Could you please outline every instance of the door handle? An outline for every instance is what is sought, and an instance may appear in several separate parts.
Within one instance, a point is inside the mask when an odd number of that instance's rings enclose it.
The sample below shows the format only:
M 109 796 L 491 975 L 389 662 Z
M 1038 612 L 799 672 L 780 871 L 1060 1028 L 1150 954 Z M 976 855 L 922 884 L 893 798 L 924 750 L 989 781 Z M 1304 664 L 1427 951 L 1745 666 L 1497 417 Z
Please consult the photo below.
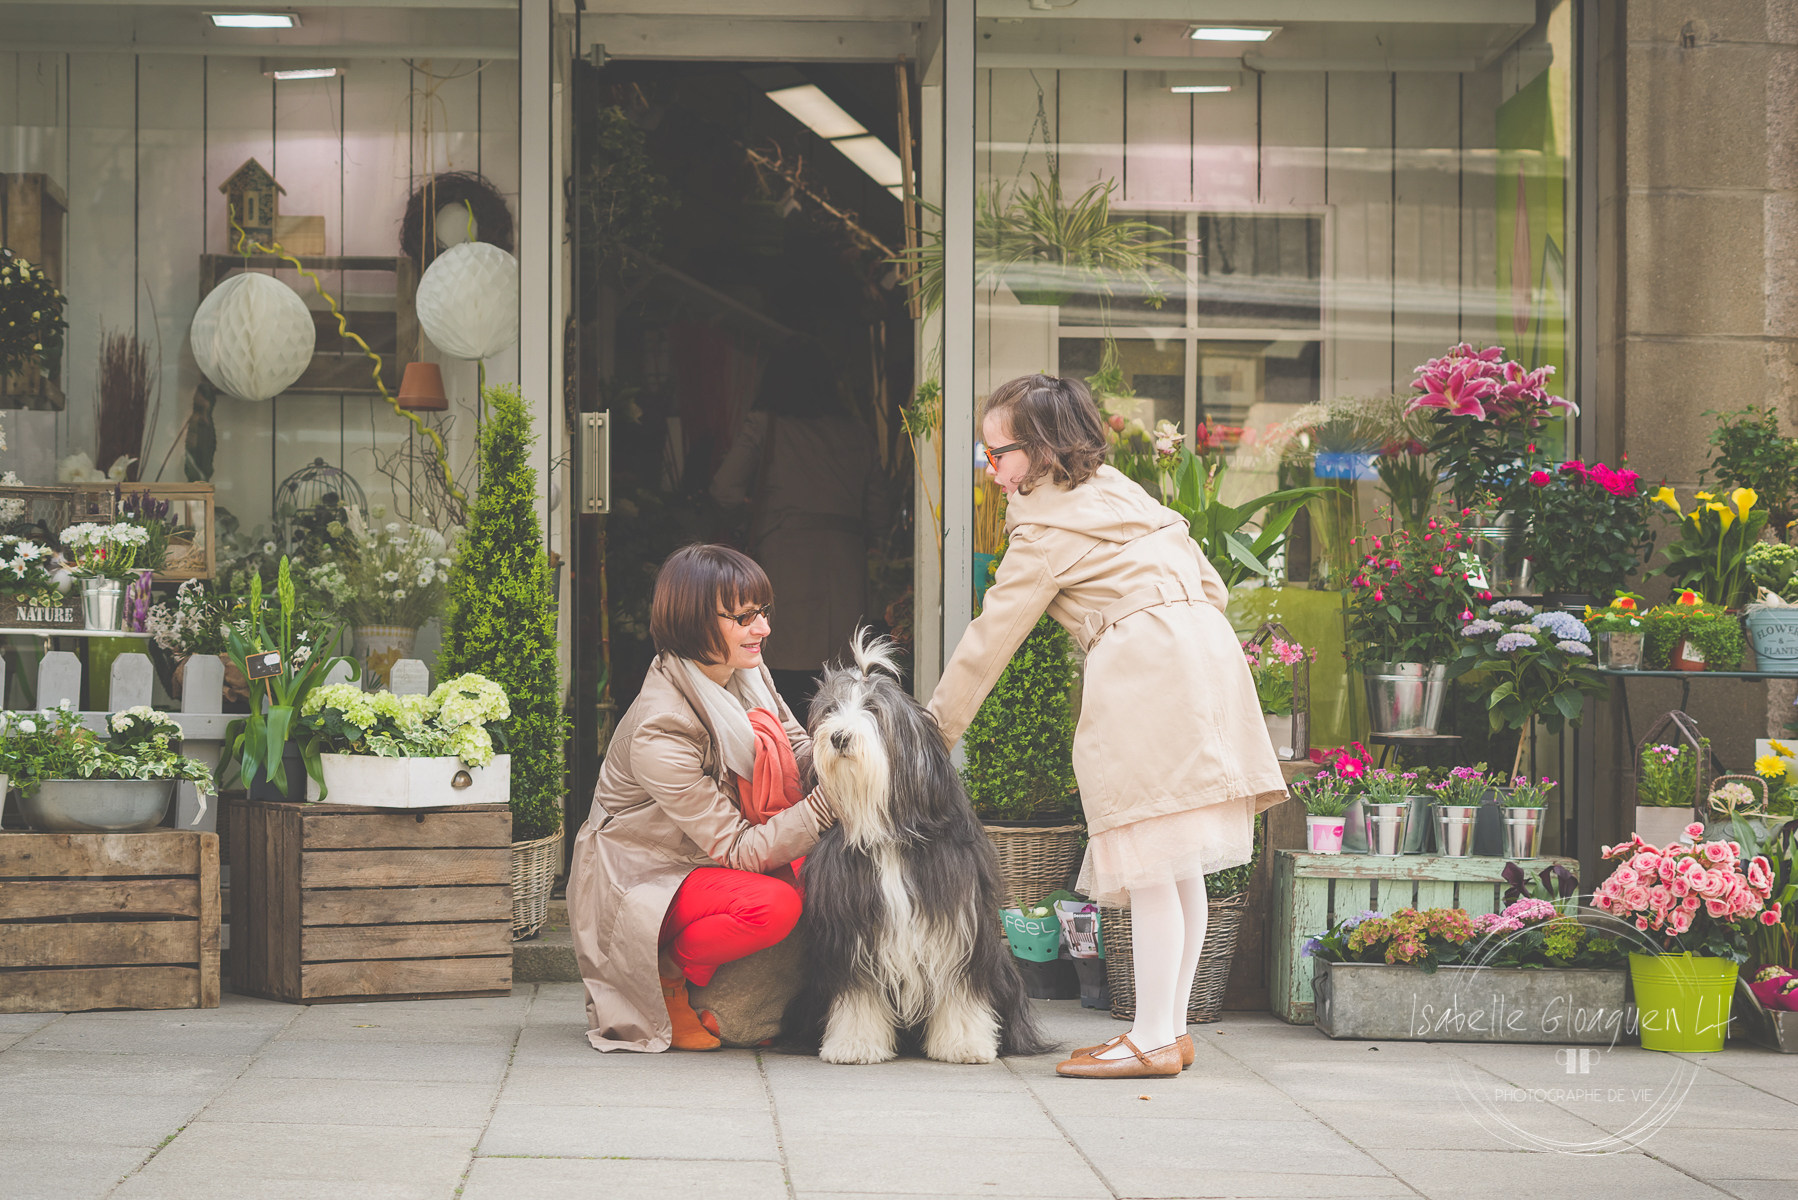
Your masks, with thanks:
M 582 512 L 589 514 L 606 514 L 610 512 L 609 437 L 609 412 L 581 414 L 580 460 Z

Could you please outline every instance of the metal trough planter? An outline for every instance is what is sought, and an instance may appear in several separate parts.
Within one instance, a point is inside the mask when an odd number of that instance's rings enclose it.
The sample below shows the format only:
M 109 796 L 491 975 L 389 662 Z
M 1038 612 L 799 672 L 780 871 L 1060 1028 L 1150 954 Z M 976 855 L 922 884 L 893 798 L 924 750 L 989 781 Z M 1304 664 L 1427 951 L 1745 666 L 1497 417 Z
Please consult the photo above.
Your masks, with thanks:
M 1330 1037 L 1340 1039 L 1578 1045 L 1611 1045 L 1635 1039 L 1635 1006 L 1627 1001 L 1628 969 L 1554 969 L 1445 966 L 1428 975 L 1415 966 L 1331 963 L 1314 959 L 1315 1025 Z

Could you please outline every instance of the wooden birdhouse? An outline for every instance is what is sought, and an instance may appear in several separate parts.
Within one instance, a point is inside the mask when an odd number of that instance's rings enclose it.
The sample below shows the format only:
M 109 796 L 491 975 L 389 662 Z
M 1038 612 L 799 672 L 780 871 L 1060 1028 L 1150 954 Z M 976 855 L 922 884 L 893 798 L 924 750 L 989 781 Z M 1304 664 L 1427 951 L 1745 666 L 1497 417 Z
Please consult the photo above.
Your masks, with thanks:
M 226 196 L 228 208 L 226 227 L 228 252 L 236 252 L 239 234 L 230 221 L 234 217 L 247 239 L 265 244 L 275 240 L 275 223 L 278 212 L 278 196 L 286 193 L 253 156 L 239 167 L 232 175 L 219 185 L 219 191 Z

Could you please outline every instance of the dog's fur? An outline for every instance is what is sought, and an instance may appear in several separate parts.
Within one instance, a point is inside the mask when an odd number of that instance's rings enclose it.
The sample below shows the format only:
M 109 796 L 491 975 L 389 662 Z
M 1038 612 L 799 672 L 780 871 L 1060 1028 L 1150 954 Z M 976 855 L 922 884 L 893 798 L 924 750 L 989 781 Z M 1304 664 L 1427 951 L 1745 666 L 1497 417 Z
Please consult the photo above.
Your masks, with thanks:
M 809 711 L 816 772 L 839 818 L 804 861 L 804 924 L 810 945 L 807 979 L 785 1013 L 782 1041 L 836 1063 L 876 1063 L 896 1057 L 901 1035 L 920 1038 L 923 1054 L 945 1062 L 988 1063 L 1001 1054 L 1039 1054 L 1050 1048 L 1031 1011 L 1020 975 L 999 927 L 1000 881 L 992 845 L 977 821 L 936 723 L 900 685 L 891 645 L 863 628 L 854 638 L 854 666 L 829 668 Z

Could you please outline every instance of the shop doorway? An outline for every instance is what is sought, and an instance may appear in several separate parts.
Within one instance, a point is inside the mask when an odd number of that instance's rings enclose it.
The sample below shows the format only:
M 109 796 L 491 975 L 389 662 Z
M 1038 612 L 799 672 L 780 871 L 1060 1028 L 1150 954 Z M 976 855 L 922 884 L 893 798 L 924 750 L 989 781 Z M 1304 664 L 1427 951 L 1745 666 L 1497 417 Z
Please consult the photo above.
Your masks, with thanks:
M 605 515 L 578 514 L 572 541 L 574 737 L 567 821 L 583 821 L 613 723 L 637 695 L 654 654 L 647 625 L 655 569 L 669 552 L 692 541 L 727 541 L 762 561 L 776 584 L 775 632 L 766 654 L 791 702 L 808 694 L 810 671 L 838 653 L 857 619 L 910 643 L 912 464 L 899 414 L 913 387 L 912 319 L 893 257 L 905 244 L 903 205 L 880 173 L 900 146 L 899 84 L 892 64 L 612 61 L 576 64 L 569 224 L 574 266 L 566 341 L 570 433 L 587 413 L 610 413 L 610 507 Z

